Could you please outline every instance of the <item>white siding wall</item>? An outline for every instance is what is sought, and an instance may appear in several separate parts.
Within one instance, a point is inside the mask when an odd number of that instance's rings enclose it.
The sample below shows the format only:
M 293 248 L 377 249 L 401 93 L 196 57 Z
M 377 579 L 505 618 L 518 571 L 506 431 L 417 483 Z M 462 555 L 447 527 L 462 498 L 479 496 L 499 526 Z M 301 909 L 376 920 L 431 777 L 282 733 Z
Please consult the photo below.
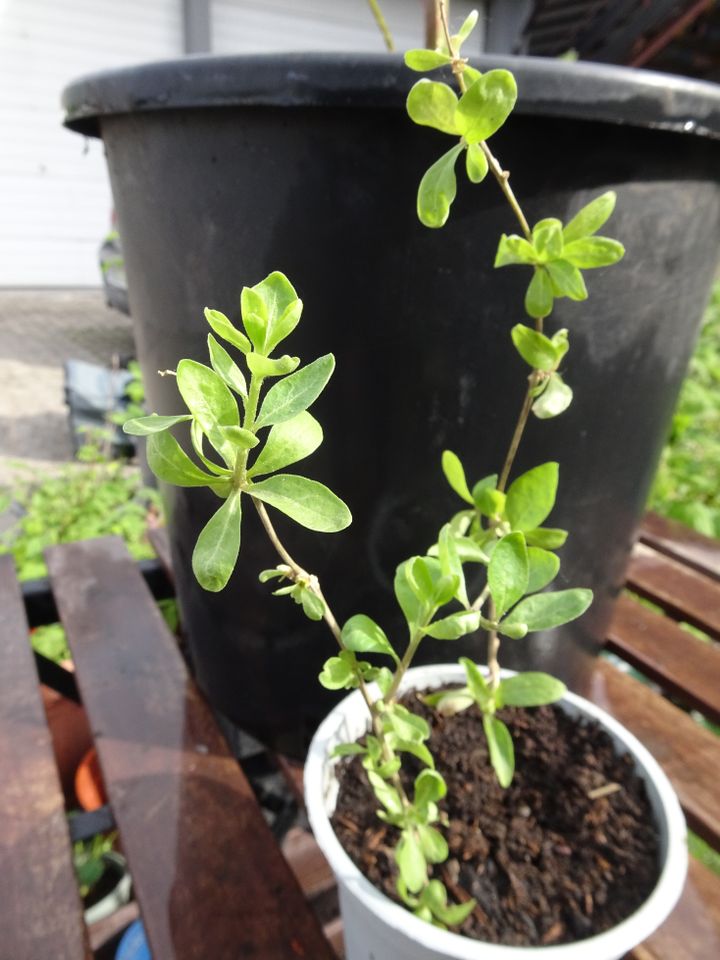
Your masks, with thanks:
M 60 94 L 67 82 L 85 73 L 146 60 L 179 55 L 182 51 L 181 0 L 0 0 L 0 241 L 0 286 L 63 286 L 98 285 L 97 248 L 109 228 L 112 205 L 101 143 L 70 133 L 61 126 Z
M 96 250 L 109 227 L 112 204 L 101 143 L 66 131 L 61 125 L 60 93 L 65 85 L 82 74 L 148 60 L 179 56 L 183 50 L 182 0 L 0 0 L 0 286 L 65 286 L 100 285 Z M 384 50 L 383 43 L 365 0 L 211 0 L 213 52 L 223 53 L 295 50 Z M 423 0 L 383 0 L 382 5 L 399 49 L 422 44 L 424 27 Z M 458 26 L 474 4 L 469 0 L 452 0 L 453 26 Z M 480 49 L 479 29 L 469 53 Z

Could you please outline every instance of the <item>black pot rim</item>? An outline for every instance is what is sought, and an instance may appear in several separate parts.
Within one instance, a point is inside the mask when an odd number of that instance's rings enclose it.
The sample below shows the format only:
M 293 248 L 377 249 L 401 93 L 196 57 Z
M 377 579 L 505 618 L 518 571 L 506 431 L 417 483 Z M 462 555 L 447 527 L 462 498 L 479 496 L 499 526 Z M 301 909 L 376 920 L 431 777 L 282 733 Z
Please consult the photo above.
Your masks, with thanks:
M 148 113 L 166 110 L 235 107 L 291 107 L 402 108 L 410 86 L 421 76 L 406 68 L 399 54 L 278 53 L 228 56 L 190 56 L 97 73 L 77 79 L 65 88 L 62 97 L 66 127 L 85 135 L 100 137 L 102 118 L 122 114 Z M 519 85 L 518 113 L 589 120 L 669 131 L 720 139 L 720 85 L 652 71 L 602 64 L 532 57 L 486 56 L 471 61 L 481 69 L 504 68 L 514 71 Z

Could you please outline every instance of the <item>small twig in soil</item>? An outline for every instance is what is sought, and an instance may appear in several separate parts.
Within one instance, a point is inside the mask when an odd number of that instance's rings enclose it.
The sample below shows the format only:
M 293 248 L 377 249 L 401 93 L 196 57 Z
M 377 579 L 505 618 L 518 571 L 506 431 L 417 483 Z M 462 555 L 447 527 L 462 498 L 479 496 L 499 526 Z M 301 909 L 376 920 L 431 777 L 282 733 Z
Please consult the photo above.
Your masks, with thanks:
M 587 793 L 587 797 L 592 800 L 594 800 L 606 797 L 622 790 L 622 786 L 620 784 L 612 782 L 592 790 Z
M 465 903 L 471 899 L 469 894 L 461 887 L 456 884 L 446 866 L 443 866 L 441 870 L 442 879 L 447 889 L 453 896 L 457 903 Z M 485 925 L 489 922 L 487 915 L 483 910 L 477 901 L 472 913 L 481 924 Z

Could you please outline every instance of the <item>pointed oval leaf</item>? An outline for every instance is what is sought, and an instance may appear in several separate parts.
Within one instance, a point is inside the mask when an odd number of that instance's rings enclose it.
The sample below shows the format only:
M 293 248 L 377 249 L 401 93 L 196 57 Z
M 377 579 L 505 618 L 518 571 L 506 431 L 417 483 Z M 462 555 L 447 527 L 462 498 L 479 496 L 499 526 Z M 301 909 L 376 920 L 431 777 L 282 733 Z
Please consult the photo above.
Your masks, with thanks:
M 595 199 L 580 210 L 563 229 L 563 241 L 568 244 L 574 241 L 594 234 L 610 217 L 614 209 L 616 201 L 616 195 L 614 191 L 608 191 Z
M 455 539 L 449 524 L 445 524 L 441 530 L 438 542 L 438 557 L 443 575 L 457 578 L 458 587 L 455 596 L 466 609 L 469 605 L 465 578 L 462 565 L 456 546 Z
M 247 337 L 235 327 L 226 315 L 219 311 L 205 307 L 204 314 L 208 323 L 218 336 L 230 343 L 243 353 L 248 353 L 251 348 L 251 344 Z
M 537 262 L 537 255 L 532 245 L 524 238 L 517 235 L 507 235 L 503 234 L 500 239 L 494 263 L 495 267 L 517 264 L 533 264 Z
M 586 611 L 592 602 L 593 594 L 591 590 L 582 588 L 575 588 L 561 591 L 542 593 L 527 597 L 515 606 L 503 623 L 507 624 L 522 623 L 526 624 L 529 631 L 536 631 L 550 629 L 562 625 L 578 618 Z
M 221 433 L 232 446 L 238 450 L 249 450 L 258 445 L 259 439 L 254 433 L 239 426 L 224 426 L 219 428 Z
M 256 428 L 281 423 L 289 420 L 308 408 L 319 396 L 333 373 L 335 362 L 332 353 L 321 357 L 275 384 L 267 393 L 255 424 Z
M 147 448 L 148 465 L 158 479 L 182 487 L 193 487 L 212 486 L 218 483 L 218 478 L 200 469 L 185 453 L 173 435 L 169 433 L 164 432 L 152 434 L 148 437 Z
M 222 426 L 239 426 L 239 412 L 236 399 L 220 376 L 211 368 L 192 360 L 184 359 L 177 366 L 177 382 L 178 388 L 188 408 L 201 427 L 211 444 L 225 460 L 230 467 L 234 466 L 233 449 L 218 428 Z
M 192 555 L 192 569 L 199 584 L 207 591 L 218 592 L 225 587 L 234 569 L 239 552 L 241 536 L 241 491 L 233 491 L 203 529 L 199 536 Z
M 543 589 L 556 577 L 560 567 L 560 560 L 555 554 L 535 546 L 530 546 L 528 550 L 528 558 L 529 570 L 528 583 L 526 592 L 533 593 Z
M 344 646 L 353 652 L 372 653 L 379 653 L 389 655 L 396 661 L 398 659 L 385 633 L 379 625 L 369 617 L 361 613 L 352 617 L 344 624 L 341 635 Z
M 276 345 L 290 333 L 300 319 L 302 305 L 293 286 L 286 276 L 279 271 L 274 271 L 252 288 L 253 297 L 248 298 L 248 306 L 263 317 L 264 333 L 260 352 L 267 356 Z M 262 303 L 264 309 L 258 310 L 258 302 Z
M 271 429 L 264 446 L 248 472 L 249 477 L 275 472 L 312 454 L 321 445 L 323 438 L 322 427 L 309 412 L 304 411 L 291 419 L 276 425 Z
M 440 640 L 454 640 L 477 630 L 480 626 L 481 616 L 477 611 L 462 611 L 450 615 L 440 620 L 435 621 L 423 628 L 422 633 Z
M 573 398 L 573 391 L 563 380 L 560 374 L 553 373 L 539 397 L 535 400 L 532 406 L 532 412 L 540 419 L 548 419 L 558 416 L 568 408 Z
M 455 171 L 455 163 L 464 146 L 458 144 L 446 153 L 427 170 L 420 182 L 417 199 L 417 211 L 420 221 L 429 228 L 439 228 L 443 226 L 448 218 L 451 205 L 456 195 L 457 185 Z
M 342 653 L 337 656 L 331 657 L 326 661 L 318 678 L 321 685 L 327 689 L 332 690 L 345 689 L 354 685 L 355 679 L 355 661 L 354 654 L 349 653 L 345 655 Z
M 464 469 L 459 457 L 453 452 L 449 450 L 445 450 L 442 454 L 441 463 L 443 472 L 451 488 L 463 499 L 474 506 L 473 498 L 469 490 Z
M 266 307 L 262 298 L 253 288 L 243 287 L 241 294 L 241 312 L 244 326 L 255 350 L 259 352 L 264 352 L 264 346 L 267 333 L 268 319 Z
M 430 127 L 449 134 L 459 134 L 455 121 L 455 114 L 458 103 L 458 99 L 451 87 L 444 83 L 434 81 L 424 78 L 416 82 L 409 92 L 406 104 L 408 114 L 414 123 Z
M 461 98 L 456 109 L 455 120 L 458 130 L 463 136 L 467 143 L 476 143 L 486 140 L 496 132 L 504 123 L 514 107 L 517 97 L 517 87 L 513 74 L 506 70 L 499 69 L 487 72 L 468 88 Z
M 536 319 L 542 319 L 550 315 L 553 305 L 553 287 L 549 275 L 544 267 L 536 267 L 525 296 L 525 308 L 528 315 Z
M 247 385 L 244 375 L 228 353 L 210 333 L 208 339 L 208 347 L 211 364 L 215 371 L 229 387 L 243 397 L 247 398 Z
M 459 662 L 465 670 L 469 690 L 481 711 L 485 710 L 492 699 L 492 694 L 486 681 L 478 667 L 473 661 L 466 657 L 460 657 Z
M 447 842 L 441 833 L 434 827 L 424 824 L 419 824 L 417 828 L 418 837 L 424 856 L 429 863 L 442 863 L 448 858 L 449 850 Z
M 277 320 L 273 322 L 270 328 L 267 340 L 267 347 L 269 353 L 284 339 L 293 331 L 299 322 L 302 315 L 303 306 L 303 302 L 298 298 L 288 304 L 284 311 Z
M 516 324 L 511 331 L 512 341 L 521 357 L 534 369 L 548 372 L 554 369 L 558 361 L 558 351 L 550 339 L 543 334 L 523 324 Z
M 408 891 L 415 894 L 427 883 L 427 863 L 415 833 L 405 829 L 395 849 L 395 858 L 400 875 Z
M 512 780 L 514 772 L 514 748 L 511 735 L 506 725 L 495 715 L 483 714 L 483 725 L 489 749 L 490 760 L 497 777 L 500 786 L 504 788 L 508 787 Z
M 247 364 L 252 374 L 263 378 L 284 376 L 291 373 L 296 370 L 300 363 L 300 358 L 286 355 L 276 359 L 271 359 L 254 352 L 247 355 Z
M 621 243 L 610 238 L 593 236 L 579 239 L 566 245 L 563 250 L 563 258 L 576 267 L 586 269 L 592 269 L 612 265 L 624 257 L 625 249 Z
M 321 532 L 337 532 L 346 528 L 351 522 L 352 518 L 349 510 L 342 500 L 321 483 L 297 475 L 277 474 L 248 487 L 248 493 L 281 511 L 306 528 Z
M 416 778 L 414 784 L 414 803 L 421 808 L 426 807 L 431 803 L 436 803 L 447 795 L 447 786 L 441 774 L 434 770 L 423 770 Z
M 511 485 L 507 493 L 505 508 L 505 514 L 513 530 L 527 531 L 538 527 L 547 517 L 554 506 L 559 476 L 559 465 L 555 462 L 548 462 L 532 469 L 518 477 Z
M 124 422 L 123 427 L 123 431 L 127 434 L 135 436 L 146 436 L 167 430 L 179 423 L 192 420 L 192 415 L 165 416 L 154 414 L 148 416 L 130 419 Z
M 219 476 L 228 477 L 232 476 L 232 471 L 215 463 L 206 457 L 204 453 L 204 435 L 200 425 L 196 420 L 192 420 L 190 430 L 191 440 L 194 451 L 205 467 L 212 472 Z
M 456 43 L 458 49 L 469 37 L 477 23 L 479 15 L 477 10 L 472 10 L 468 15 L 456 35 Z
M 529 530 L 525 532 L 526 541 L 529 545 L 541 547 L 550 550 L 557 549 L 563 546 L 567 539 L 568 535 L 567 531 L 557 528 L 547 528 L 541 527 L 533 530 Z
M 505 612 L 523 596 L 528 587 L 529 566 L 527 549 L 523 533 L 512 533 L 501 538 L 492 553 L 488 567 L 488 582 L 498 618 L 503 616 Z
M 411 586 L 408 577 L 413 563 L 416 558 L 411 558 L 397 565 L 394 581 L 394 590 L 396 598 L 411 629 L 417 627 L 421 620 L 425 606 L 418 598 L 414 590 Z
M 541 672 L 524 672 L 502 680 L 500 684 L 500 690 L 503 703 L 507 706 L 532 707 L 546 705 L 560 700 L 565 694 L 567 689 L 564 683 L 548 674 Z
M 486 177 L 489 167 L 487 158 L 479 144 L 469 144 L 466 153 L 466 172 L 471 182 L 475 183 L 479 183 Z
M 560 220 L 553 218 L 547 218 L 540 221 L 534 226 L 532 234 L 534 248 L 541 263 L 561 257 L 563 246 L 562 224 Z
M 588 296 L 586 286 L 580 270 L 567 261 L 561 259 L 546 263 L 545 268 L 549 276 L 554 297 L 566 296 L 575 301 L 584 301 Z
M 404 53 L 404 61 L 407 67 L 417 72 L 423 72 L 432 70 L 446 65 L 452 62 L 450 56 L 444 53 L 437 51 L 425 49 L 412 49 Z

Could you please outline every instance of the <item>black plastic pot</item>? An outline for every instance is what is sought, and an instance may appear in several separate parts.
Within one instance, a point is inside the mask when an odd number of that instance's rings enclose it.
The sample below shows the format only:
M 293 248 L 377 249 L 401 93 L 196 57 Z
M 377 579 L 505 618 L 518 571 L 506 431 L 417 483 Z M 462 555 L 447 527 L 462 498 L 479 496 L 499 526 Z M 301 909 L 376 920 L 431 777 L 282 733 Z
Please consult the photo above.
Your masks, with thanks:
M 448 147 L 446 136 L 412 126 L 402 108 L 414 76 L 395 57 L 287 56 L 188 59 L 109 73 L 78 81 L 64 93 L 68 127 L 104 139 L 125 254 L 131 307 L 150 408 L 164 414 L 181 410 L 174 382 L 154 375 L 186 356 L 205 359 L 205 304 L 238 316 L 239 290 L 277 268 L 288 274 L 305 302 L 305 318 L 288 346 L 305 360 L 333 350 L 339 372 L 314 409 L 327 434 L 324 446 L 302 469 L 335 489 L 351 506 L 356 520 L 348 532 L 317 536 L 277 519 L 290 549 L 318 574 L 339 618 L 363 611 L 396 629 L 391 577 L 398 560 L 425 549 L 441 523 L 459 506 L 439 472 L 440 453 L 450 447 L 466 460 L 472 479 L 499 469 L 520 404 L 527 372 L 509 343 L 509 327 L 523 319 L 524 270 L 491 270 L 499 233 L 516 230 L 512 215 L 492 181 L 475 188 L 462 181 L 449 224 L 441 232 L 426 230 L 415 218 L 415 191 L 423 170 Z M 612 187 L 620 199 L 608 231 L 628 247 L 622 265 L 590 275 L 588 303 L 560 302 L 549 325 L 572 330 L 566 377 L 577 395 L 569 413 L 551 422 L 532 422 L 516 468 L 556 458 L 561 464 L 561 491 L 552 524 L 571 528 L 559 583 L 594 587 L 598 601 L 579 624 L 502 646 L 505 665 L 547 668 L 582 689 L 589 658 L 602 639 L 718 260 L 720 212 L 720 95 L 713 85 L 625 69 L 529 59 L 496 58 L 478 66 L 507 66 L 517 74 L 519 109 L 493 142 L 531 221 L 550 215 L 568 218 L 583 202 Z M 183 616 L 199 681 L 215 706 L 244 727 L 286 749 L 301 749 L 329 700 L 314 679 L 333 642 L 288 601 L 271 599 L 256 573 L 275 561 L 251 510 L 246 511 L 240 566 L 224 594 L 204 594 L 190 572 L 191 547 L 216 500 L 200 491 L 167 490 L 170 530 Z M 476 641 L 426 644 L 425 659 L 453 659 L 463 652 L 483 658 Z

